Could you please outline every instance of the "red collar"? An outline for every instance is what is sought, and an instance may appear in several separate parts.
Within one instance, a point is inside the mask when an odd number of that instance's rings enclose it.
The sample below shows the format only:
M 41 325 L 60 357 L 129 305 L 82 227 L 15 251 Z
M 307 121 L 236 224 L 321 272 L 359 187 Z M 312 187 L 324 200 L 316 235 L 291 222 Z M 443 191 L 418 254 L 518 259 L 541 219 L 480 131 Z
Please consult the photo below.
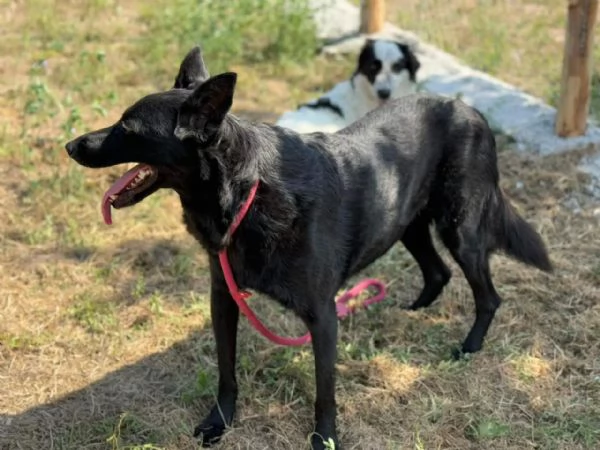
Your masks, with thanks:
M 311 341 L 311 336 L 309 332 L 303 336 L 296 338 L 288 338 L 282 337 L 270 331 L 258 318 L 249 306 L 246 301 L 251 295 L 249 292 L 240 290 L 235 280 L 228 257 L 226 248 L 218 253 L 221 267 L 230 295 L 255 329 L 266 338 L 277 344 L 289 346 L 299 346 Z M 376 295 L 366 300 L 361 303 L 364 307 L 383 300 L 386 294 L 385 285 L 378 280 L 372 279 L 367 279 L 362 281 L 337 299 L 336 303 L 337 317 L 342 318 L 355 311 L 356 306 L 351 305 L 347 305 L 351 300 L 359 295 L 361 291 L 365 290 L 370 287 L 374 287 L 378 292 Z M 251 189 L 247 199 L 238 213 L 235 217 L 228 231 L 229 238 L 232 239 L 235 232 L 247 214 L 255 199 L 259 184 L 258 179 Z

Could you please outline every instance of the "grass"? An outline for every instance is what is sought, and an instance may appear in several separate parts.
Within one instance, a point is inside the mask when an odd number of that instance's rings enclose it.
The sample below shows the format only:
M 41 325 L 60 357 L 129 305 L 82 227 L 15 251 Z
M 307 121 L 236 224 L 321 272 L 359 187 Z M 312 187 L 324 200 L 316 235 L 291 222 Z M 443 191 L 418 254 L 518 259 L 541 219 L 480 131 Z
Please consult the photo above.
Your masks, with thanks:
M 123 169 L 91 171 L 69 162 L 62 147 L 70 136 L 115 121 L 127 105 L 146 93 L 170 87 L 181 59 L 192 43 L 203 43 L 211 70 L 237 70 L 240 75 L 234 112 L 253 119 L 269 121 L 351 73 L 352 60 L 314 57 L 315 42 L 308 32 L 312 26 L 301 7 L 288 11 L 282 8 L 290 2 L 237 0 L 225 3 L 188 1 L 122 2 L 99 0 L 88 2 L 38 0 L 14 2 L 2 1 L 0 59 L 0 271 L 0 449 L 193 449 L 192 430 L 214 401 L 217 371 L 208 307 L 208 275 L 205 257 L 181 224 L 179 202 L 173 193 L 159 192 L 132 209 L 115 212 L 113 227 L 102 226 L 98 203 L 105 188 Z M 398 307 L 412 301 L 422 283 L 417 266 L 401 247 L 397 247 L 365 272 L 389 283 L 388 301 L 343 321 L 340 332 L 338 371 L 339 429 L 346 449 L 597 448 L 600 444 L 600 345 L 600 266 L 597 259 L 600 232 L 591 211 L 599 206 L 585 194 L 586 180 L 576 173 L 577 157 L 570 155 L 533 160 L 503 146 L 499 154 L 503 188 L 546 238 L 558 271 L 549 277 L 500 256 L 493 259 L 494 278 L 505 301 L 493 325 L 484 351 L 467 361 L 449 362 L 450 349 L 463 338 L 473 319 L 471 293 L 455 264 L 454 278 L 437 305 L 424 312 L 407 312 Z M 272 346 L 241 320 L 238 365 L 240 388 L 239 415 L 220 448 L 304 449 L 312 424 L 314 387 L 311 348 L 290 349 Z M 252 299 L 260 315 L 279 333 L 297 335 L 304 331 L 299 322 L 266 299 Z M 575 216 L 561 205 L 576 197 L 584 211 Z
M 401 27 L 415 32 L 423 39 L 449 52 L 471 66 L 491 74 L 543 99 L 556 107 L 559 98 L 567 9 L 566 1 L 560 0 L 528 0 L 506 1 L 484 0 L 388 0 L 387 18 Z M 591 113 L 596 119 L 600 118 L 600 46 L 594 45 Z

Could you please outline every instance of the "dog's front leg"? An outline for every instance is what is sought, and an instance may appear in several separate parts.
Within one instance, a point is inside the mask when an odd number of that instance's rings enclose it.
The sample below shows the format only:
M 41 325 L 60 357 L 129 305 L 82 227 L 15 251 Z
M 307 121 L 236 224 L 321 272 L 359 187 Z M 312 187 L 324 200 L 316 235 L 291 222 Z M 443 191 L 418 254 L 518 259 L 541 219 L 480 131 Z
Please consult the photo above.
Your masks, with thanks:
M 219 441 L 226 427 L 232 424 L 235 411 L 238 389 L 235 374 L 236 343 L 239 309 L 231 297 L 221 274 L 218 262 L 211 260 L 211 314 L 213 330 L 216 342 L 219 376 L 217 403 L 204 420 L 196 429 L 194 435 L 198 437 L 203 446 L 208 446 Z
M 304 319 L 312 336 L 312 342 L 315 361 L 316 387 L 315 418 L 315 429 L 311 441 L 314 450 L 330 448 L 327 444 L 333 441 L 336 450 L 341 449 L 337 440 L 336 425 L 335 380 L 335 364 L 337 356 L 337 330 L 338 324 L 334 300 L 330 299 L 316 311 Z

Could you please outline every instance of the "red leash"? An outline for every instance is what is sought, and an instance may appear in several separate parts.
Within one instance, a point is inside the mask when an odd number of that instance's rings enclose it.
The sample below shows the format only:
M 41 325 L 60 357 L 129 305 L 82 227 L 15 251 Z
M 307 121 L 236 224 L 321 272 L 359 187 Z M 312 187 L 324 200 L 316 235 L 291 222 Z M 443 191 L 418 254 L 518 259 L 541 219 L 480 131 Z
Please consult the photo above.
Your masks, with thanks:
M 270 331 L 260 320 L 254 313 L 245 300 L 251 297 L 251 293 L 240 290 L 234 278 L 227 254 L 227 250 L 225 249 L 219 252 L 219 260 L 230 294 L 242 312 L 248 319 L 252 326 L 261 334 L 268 339 L 277 344 L 288 346 L 299 346 L 311 341 L 311 336 L 309 332 L 303 336 L 296 338 L 288 338 L 279 336 Z M 357 297 L 363 291 L 370 287 L 374 287 L 378 291 L 376 295 L 360 303 L 361 306 L 366 307 L 374 303 L 380 302 L 385 298 L 386 292 L 385 285 L 377 279 L 365 279 L 349 290 L 337 299 L 336 304 L 336 309 L 338 318 L 343 318 L 354 312 L 358 305 L 349 304 L 350 300 Z M 229 232 L 231 238 L 246 215 L 254 200 L 259 184 L 258 180 L 252 187 L 248 197 L 239 212 L 234 219 L 229 230 Z

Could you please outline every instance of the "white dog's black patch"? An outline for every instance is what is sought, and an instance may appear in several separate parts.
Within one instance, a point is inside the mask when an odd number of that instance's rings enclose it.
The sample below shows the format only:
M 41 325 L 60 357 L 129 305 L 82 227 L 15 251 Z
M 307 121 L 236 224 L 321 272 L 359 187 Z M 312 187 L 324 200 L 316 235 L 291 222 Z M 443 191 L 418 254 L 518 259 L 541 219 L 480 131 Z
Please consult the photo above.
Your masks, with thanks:
M 320 97 L 316 102 L 303 105 L 308 108 L 319 109 L 327 109 L 333 112 L 338 115 L 342 118 L 344 118 L 344 114 L 340 107 L 332 103 L 330 99 L 326 97 Z
M 275 124 L 302 132 L 310 132 L 317 131 L 334 132 L 348 125 L 392 98 L 396 98 L 415 92 L 417 84 L 416 78 L 420 63 L 408 45 L 393 41 L 368 39 L 362 49 L 358 58 L 357 68 L 350 79 L 340 83 L 321 97 L 300 106 L 297 110 L 284 113 Z

